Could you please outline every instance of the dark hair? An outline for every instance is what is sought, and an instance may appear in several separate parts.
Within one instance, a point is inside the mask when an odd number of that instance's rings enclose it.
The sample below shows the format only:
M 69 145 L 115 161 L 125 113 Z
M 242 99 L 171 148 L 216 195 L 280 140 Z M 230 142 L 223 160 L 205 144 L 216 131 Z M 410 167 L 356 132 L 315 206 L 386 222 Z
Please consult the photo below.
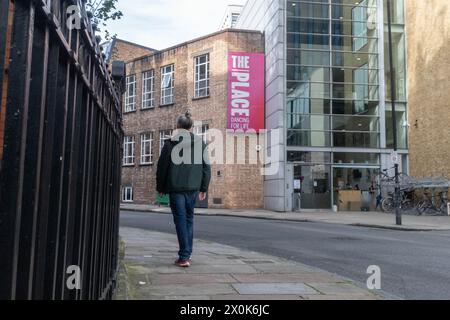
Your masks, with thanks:
M 190 130 L 193 126 L 194 123 L 192 119 L 192 115 L 189 109 L 188 111 L 186 111 L 185 115 L 180 116 L 177 121 L 177 127 L 181 129 Z

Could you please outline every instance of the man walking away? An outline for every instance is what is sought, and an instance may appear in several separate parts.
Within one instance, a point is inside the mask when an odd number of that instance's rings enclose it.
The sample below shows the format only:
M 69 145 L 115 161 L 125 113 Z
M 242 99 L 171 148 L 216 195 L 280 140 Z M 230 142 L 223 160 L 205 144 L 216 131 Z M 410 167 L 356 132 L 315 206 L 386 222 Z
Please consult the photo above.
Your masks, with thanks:
M 206 150 L 206 145 L 201 138 L 190 132 L 193 126 L 193 121 L 189 110 L 185 115 L 178 118 L 177 125 L 177 132 L 170 140 L 166 141 L 163 148 L 158 162 L 157 171 L 157 190 L 161 195 L 166 194 L 170 194 L 170 205 L 174 220 L 179 244 L 179 259 L 174 262 L 178 267 L 189 267 L 190 265 L 193 248 L 193 241 L 194 207 L 198 195 L 201 201 L 205 201 L 211 177 L 211 170 Z

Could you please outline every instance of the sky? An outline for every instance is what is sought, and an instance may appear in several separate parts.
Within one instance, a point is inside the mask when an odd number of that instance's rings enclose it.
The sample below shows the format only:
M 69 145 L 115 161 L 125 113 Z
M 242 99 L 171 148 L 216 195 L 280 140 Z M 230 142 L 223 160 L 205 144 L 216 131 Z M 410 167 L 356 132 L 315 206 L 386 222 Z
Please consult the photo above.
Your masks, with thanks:
M 159 50 L 211 33 L 218 31 L 221 21 L 224 16 L 227 5 L 232 4 L 245 4 L 246 0 L 119 0 L 118 8 L 123 12 L 124 16 L 120 21 L 113 21 L 108 24 L 107 28 L 112 35 L 116 33 L 118 38 L 133 42 Z

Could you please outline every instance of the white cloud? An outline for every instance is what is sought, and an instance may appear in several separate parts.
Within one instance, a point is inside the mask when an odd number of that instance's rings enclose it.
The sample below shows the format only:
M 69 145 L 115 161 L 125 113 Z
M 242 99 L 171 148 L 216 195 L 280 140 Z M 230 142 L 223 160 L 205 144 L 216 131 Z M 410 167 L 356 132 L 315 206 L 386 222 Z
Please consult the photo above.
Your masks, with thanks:
M 116 34 L 120 38 L 158 49 L 162 49 L 210 33 L 217 31 L 228 4 L 245 4 L 246 0 L 119 0 L 119 9 L 123 11 L 124 16 L 121 20 L 109 22 L 108 29 L 111 34 Z

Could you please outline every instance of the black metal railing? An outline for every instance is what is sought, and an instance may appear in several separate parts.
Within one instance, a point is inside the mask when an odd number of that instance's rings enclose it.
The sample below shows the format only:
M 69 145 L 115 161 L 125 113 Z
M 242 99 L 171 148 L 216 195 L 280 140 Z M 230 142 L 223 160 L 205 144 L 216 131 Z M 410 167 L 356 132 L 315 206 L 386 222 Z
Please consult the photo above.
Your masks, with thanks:
M 0 77 L 0 122 L 0 299 L 112 299 L 118 267 L 118 230 L 122 144 L 121 90 L 124 72 L 113 77 L 104 61 L 99 43 L 84 7 L 85 0 L 13 0 L 0 0 L 0 66 L 2 70 Z M 80 28 L 67 26 L 68 6 L 79 4 L 81 21 Z

